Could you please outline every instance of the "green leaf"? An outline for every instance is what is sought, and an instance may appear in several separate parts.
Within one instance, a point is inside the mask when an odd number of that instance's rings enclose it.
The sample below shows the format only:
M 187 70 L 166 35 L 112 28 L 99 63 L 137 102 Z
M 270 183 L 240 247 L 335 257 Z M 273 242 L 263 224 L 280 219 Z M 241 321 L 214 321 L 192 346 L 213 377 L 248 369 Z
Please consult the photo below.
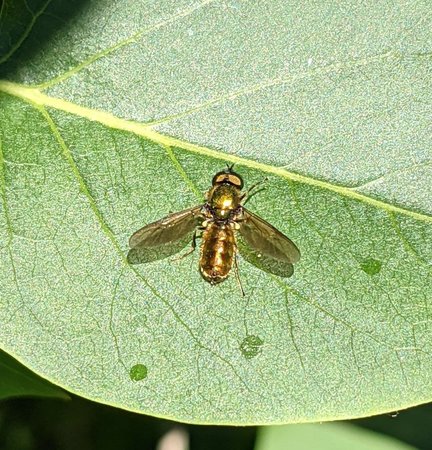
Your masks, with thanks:
M 84 397 L 138 412 L 195 423 L 270 424 L 357 417 L 400 409 L 432 400 L 431 272 L 432 246 L 431 162 L 432 22 L 427 1 L 374 2 L 373 7 L 353 2 L 253 2 L 234 0 L 139 2 L 69 2 L 56 0 L 33 9 L 38 17 L 30 28 L 24 26 L 22 42 L 0 67 L 0 168 L 0 260 L 1 267 L 0 346 L 48 380 Z M 162 251 L 141 265 L 128 263 L 128 237 L 140 227 L 169 213 L 201 203 L 215 172 L 224 168 L 226 162 L 234 162 L 248 187 L 268 176 L 266 188 L 252 197 L 247 206 L 289 236 L 301 249 L 302 257 L 291 278 L 283 278 L 249 263 L 253 258 L 240 259 L 240 274 L 247 296 L 242 298 L 234 277 L 217 286 L 210 286 L 199 277 L 196 254 L 176 262 Z
M 39 14 L 35 14 L 30 8 L 30 4 L 23 0 L 3 0 L 0 6 L 0 62 L 3 63 L 11 57 L 23 42 L 27 36 Z M 33 1 L 33 6 L 43 12 L 42 3 L 39 6 L 37 1 Z
M 414 448 L 393 438 L 343 423 L 309 424 L 270 427 L 262 427 L 259 432 L 256 445 L 254 450 L 283 450 L 287 448 L 294 448 L 298 450 L 308 450 L 312 448 L 315 450 L 345 450 L 348 448 L 352 450 L 414 450 Z
M 0 398 L 1 400 L 13 397 L 33 396 L 42 397 L 48 397 L 64 399 L 69 399 L 67 393 L 36 375 L 4 352 L 0 352 Z

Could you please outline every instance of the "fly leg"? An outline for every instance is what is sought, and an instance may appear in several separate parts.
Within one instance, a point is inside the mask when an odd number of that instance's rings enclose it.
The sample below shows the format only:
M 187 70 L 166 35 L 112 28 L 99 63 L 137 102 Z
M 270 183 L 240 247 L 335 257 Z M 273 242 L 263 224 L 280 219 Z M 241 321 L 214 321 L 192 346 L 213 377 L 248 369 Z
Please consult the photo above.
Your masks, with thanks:
M 188 251 L 183 254 L 172 259 L 172 261 L 176 262 L 179 261 L 192 253 L 193 253 L 196 248 L 197 244 L 196 240 L 202 236 L 197 236 L 197 230 L 195 230 L 192 238 L 191 247 Z
M 236 278 L 237 281 L 242 295 L 244 298 L 245 294 L 245 293 L 243 289 L 240 277 L 238 265 L 238 253 L 237 251 L 234 260 L 234 270 Z
M 255 194 L 259 192 L 259 188 L 258 190 L 255 189 L 262 185 L 268 181 L 268 179 L 266 176 L 265 178 L 258 182 L 254 184 L 242 195 L 240 199 L 244 205 L 254 194 Z M 255 190 L 255 193 L 254 191 L 251 195 L 251 192 Z

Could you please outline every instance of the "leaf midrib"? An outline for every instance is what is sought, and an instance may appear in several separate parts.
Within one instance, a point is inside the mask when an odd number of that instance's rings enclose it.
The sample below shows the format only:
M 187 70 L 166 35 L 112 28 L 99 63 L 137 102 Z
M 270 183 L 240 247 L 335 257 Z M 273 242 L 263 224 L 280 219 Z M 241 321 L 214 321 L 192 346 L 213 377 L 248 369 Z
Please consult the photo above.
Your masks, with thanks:
M 25 101 L 35 107 L 49 107 L 103 124 L 108 127 L 132 133 L 150 140 L 164 147 L 177 147 L 187 151 L 241 165 L 280 177 L 289 180 L 331 191 L 345 197 L 365 203 L 385 211 L 405 215 L 426 223 L 432 223 L 432 216 L 388 203 L 354 191 L 350 188 L 289 171 L 281 167 L 274 166 L 209 148 L 156 132 L 146 124 L 121 118 L 107 112 L 82 106 L 72 102 L 45 94 L 38 89 L 24 85 L 2 80 L 0 80 L 0 91 Z

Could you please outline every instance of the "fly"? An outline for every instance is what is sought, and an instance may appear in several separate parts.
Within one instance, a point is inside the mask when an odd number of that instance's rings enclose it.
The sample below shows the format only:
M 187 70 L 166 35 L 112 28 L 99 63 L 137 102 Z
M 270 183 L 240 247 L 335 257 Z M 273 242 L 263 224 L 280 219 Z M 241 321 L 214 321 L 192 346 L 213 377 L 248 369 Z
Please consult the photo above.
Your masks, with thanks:
M 249 191 L 243 192 L 243 181 L 240 175 L 234 172 L 231 166 L 213 176 L 212 186 L 206 194 L 206 200 L 204 204 L 171 214 L 138 230 L 130 237 L 129 244 L 132 249 L 141 249 L 158 246 L 180 240 L 188 234 L 193 232 L 192 247 L 188 254 L 195 250 L 197 238 L 201 238 L 199 265 L 200 272 L 203 278 L 212 285 L 218 284 L 226 279 L 233 267 L 243 295 L 244 293 L 239 276 L 237 262 L 238 247 L 235 233 L 239 232 L 247 244 L 262 255 L 291 266 L 300 259 L 300 252 L 294 243 L 287 237 L 266 221 L 248 210 L 243 206 L 249 194 L 257 185 L 252 186 Z

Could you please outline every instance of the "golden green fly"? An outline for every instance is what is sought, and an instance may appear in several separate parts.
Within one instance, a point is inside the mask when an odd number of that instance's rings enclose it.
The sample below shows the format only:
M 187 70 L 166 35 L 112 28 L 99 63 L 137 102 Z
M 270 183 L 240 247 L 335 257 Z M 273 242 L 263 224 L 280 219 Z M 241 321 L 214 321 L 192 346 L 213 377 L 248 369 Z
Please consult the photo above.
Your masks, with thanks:
M 201 238 L 199 265 L 199 269 L 203 278 L 212 285 L 218 284 L 226 279 L 233 267 L 243 295 L 244 293 L 240 280 L 237 261 L 238 249 L 236 234 L 240 233 L 246 244 L 260 254 L 290 266 L 300 260 L 300 252 L 296 245 L 286 236 L 270 224 L 247 209 L 243 206 L 250 193 L 259 183 L 252 186 L 248 191 L 243 192 L 243 178 L 233 170 L 233 165 L 223 171 L 216 173 L 213 178 L 211 187 L 205 195 L 206 203 L 173 213 L 136 231 L 130 238 L 129 242 L 131 249 L 141 249 L 163 245 L 180 240 L 188 234 L 193 232 L 192 245 L 190 253 L 194 251 L 197 245 L 197 238 Z

